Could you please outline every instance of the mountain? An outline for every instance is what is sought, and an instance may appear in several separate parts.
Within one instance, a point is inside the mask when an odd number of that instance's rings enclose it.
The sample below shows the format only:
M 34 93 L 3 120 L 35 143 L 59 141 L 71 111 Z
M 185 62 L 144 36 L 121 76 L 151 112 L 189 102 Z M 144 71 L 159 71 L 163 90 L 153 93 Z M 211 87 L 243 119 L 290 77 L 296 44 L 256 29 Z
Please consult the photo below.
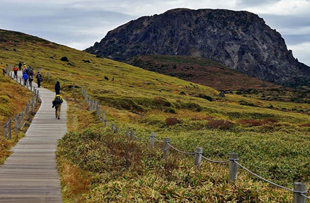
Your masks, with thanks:
M 292 51 L 288 50 L 284 40 L 278 32 L 272 29 L 266 24 L 262 18 L 252 13 L 244 11 L 239 11 L 203 9 L 196 10 L 184 9 L 174 9 L 159 15 L 141 17 L 137 20 L 131 21 L 111 31 L 98 43 L 96 43 L 85 51 L 95 54 L 99 57 L 107 57 L 115 60 L 126 61 L 136 56 L 143 55 L 157 54 L 162 55 L 180 55 L 198 57 L 210 59 L 218 62 L 230 68 L 253 77 L 275 83 L 292 86 L 301 85 L 309 85 L 310 73 L 310 68 L 293 57 Z

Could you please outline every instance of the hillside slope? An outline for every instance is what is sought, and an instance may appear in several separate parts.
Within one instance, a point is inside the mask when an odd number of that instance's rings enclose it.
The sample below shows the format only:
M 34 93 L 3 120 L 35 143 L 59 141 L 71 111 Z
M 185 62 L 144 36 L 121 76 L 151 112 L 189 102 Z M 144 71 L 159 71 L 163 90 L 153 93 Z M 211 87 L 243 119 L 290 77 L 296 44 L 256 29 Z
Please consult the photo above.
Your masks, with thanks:
M 76 50 L 25 34 L 0 30 L 0 50 L 1 66 L 22 61 L 36 69 L 40 68 L 44 78 L 42 86 L 53 90 L 56 79 L 60 81 L 61 91 L 69 105 L 67 121 L 69 132 L 59 143 L 58 155 L 60 172 L 62 176 L 64 196 L 69 199 L 75 197 L 90 202 L 121 201 L 138 200 L 142 202 L 150 201 L 190 202 L 194 197 L 197 202 L 207 200 L 220 201 L 291 202 L 292 194 L 274 189 L 252 178 L 240 170 L 240 175 L 236 186 L 227 182 L 227 167 L 204 163 L 200 172 L 192 167 L 193 157 L 171 154 L 170 163 L 162 160 L 162 147 L 161 142 L 156 150 L 150 151 L 138 142 L 127 142 L 125 138 L 126 129 L 133 131 L 140 137 L 148 138 L 151 132 L 155 132 L 158 140 L 169 137 L 173 145 L 185 151 L 194 151 L 197 146 L 204 148 L 204 156 L 220 160 L 226 159 L 229 152 L 237 152 L 240 156 L 240 162 L 253 171 L 277 183 L 290 187 L 295 180 L 309 183 L 310 104 L 287 102 L 263 101 L 234 94 L 218 97 L 219 92 L 212 88 L 149 71 L 123 63 L 107 59 L 98 58 L 94 55 Z M 120 127 L 121 131 L 116 137 L 100 120 L 95 118 L 95 112 L 90 110 L 81 94 L 82 85 L 93 98 L 98 100 L 110 127 L 112 123 Z M 75 200 L 70 202 L 84 202 Z M 189 189 L 192 193 L 188 194 Z
M 287 50 L 286 44 L 280 34 L 265 24 L 264 20 L 260 18 L 256 15 L 245 11 L 238 11 L 202 9 L 198 10 L 180 9 L 174 9 L 159 15 L 141 17 L 137 20 L 131 21 L 111 31 L 98 43 L 85 50 L 101 57 L 107 57 L 115 60 L 126 61 L 133 57 L 141 55 L 152 55 L 156 54 L 165 55 L 181 55 L 199 57 L 210 59 L 218 62 L 230 68 L 254 77 L 264 80 L 284 85 L 296 86 L 297 85 L 309 85 L 310 71 L 309 67 L 299 62 L 293 56 L 291 51 Z
M 250 77 L 235 70 L 232 70 L 214 61 L 201 58 L 182 56 L 158 55 L 145 55 L 132 58 L 129 62 L 131 64 L 138 67 L 155 72 L 179 78 L 184 80 L 189 81 L 214 88 L 218 90 L 229 90 L 252 89 L 257 89 L 280 88 L 280 86 L 272 83 L 267 82 L 251 77 Z

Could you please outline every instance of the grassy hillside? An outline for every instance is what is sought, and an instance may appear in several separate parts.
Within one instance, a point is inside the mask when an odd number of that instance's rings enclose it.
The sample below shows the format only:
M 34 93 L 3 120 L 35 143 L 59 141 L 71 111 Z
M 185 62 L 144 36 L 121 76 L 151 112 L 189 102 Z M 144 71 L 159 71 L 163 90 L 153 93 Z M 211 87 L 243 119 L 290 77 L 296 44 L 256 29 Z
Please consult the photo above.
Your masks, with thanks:
M 184 56 L 156 55 L 148 55 L 146 56 L 138 56 L 133 58 L 130 62 L 131 64 L 148 70 L 175 77 L 200 84 L 212 87 L 218 90 L 228 90 L 251 89 L 258 89 L 277 88 L 281 86 L 266 82 L 262 81 L 258 79 L 250 77 L 237 71 L 228 68 L 219 63 L 215 62 L 211 60 L 194 57 Z
M 191 159 L 175 154 L 170 165 L 160 160 L 160 148 L 152 152 L 140 153 L 142 145 L 134 142 L 130 147 L 133 153 L 127 160 L 127 166 L 122 162 L 124 154 L 121 149 L 124 145 L 123 135 L 117 135 L 110 141 L 101 138 L 112 137 L 95 118 L 93 112 L 88 112 L 80 92 L 83 85 L 91 96 L 100 101 L 101 108 L 106 111 L 107 119 L 125 129 L 135 130 L 139 136 L 147 136 L 154 131 L 158 138 L 170 137 L 172 143 L 184 151 L 192 151 L 198 146 L 203 147 L 205 156 L 215 159 L 226 159 L 229 152 L 233 151 L 239 154 L 241 163 L 261 175 L 278 183 L 292 187 L 293 181 L 303 181 L 309 184 L 310 129 L 309 104 L 305 103 L 284 102 L 260 100 L 235 94 L 218 97 L 219 92 L 213 88 L 155 73 L 122 63 L 106 59 L 97 58 L 92 55 L 27 35 L 1 30 L 0 35 L 0 65 L 13 64 L 22 61 L 36 69 L 40 68 L 44 76 L 43 87 L 53 89 L 56 79 L 59 79 L 66 98 L 69 102 L 68 127 L 72 132 L 67 134 L 60 144 L 58 153 L 59 165 L 63 180 L 63 192 L 68 201 L 84 201 L 95 202 L 107 197 L 112 201 L 136 200 L 142 202 L 165 202 L 212 201 L 225 202 L 230 201 L 251 202 L 290 202 L 292 194 L 280 191 L 249 177 L 246 173 L 242 172 L 237 186 L 227 183 L 227 167 L 219 168 L 215 165 L 204 164 L 200 173 L 191 169 Z M 108 158 L 114 156 L 121 161 L 114 163 Z M 192 194 L 201 194 L 202 198 L 194 199 Z M 111 145 L 120 150 L 110 150 Z M 211 185 L 207 191 L 205 185 Z M 154 199 L 148 199 L 153 193 Z M 129 167 L 137 164 L 140 167 Z M 192 190 L 190 194 L 185 191 Z

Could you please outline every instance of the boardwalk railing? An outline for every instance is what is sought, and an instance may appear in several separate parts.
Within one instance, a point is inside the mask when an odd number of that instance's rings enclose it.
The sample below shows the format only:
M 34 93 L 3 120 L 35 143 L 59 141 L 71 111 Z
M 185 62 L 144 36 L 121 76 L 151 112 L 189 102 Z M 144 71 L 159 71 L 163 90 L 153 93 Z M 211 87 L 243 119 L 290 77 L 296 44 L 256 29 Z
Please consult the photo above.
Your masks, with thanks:
M 38 104 L 39 100 L 39 91 L 32 87 L 26 84 L 26 87 L 24 84 L 21 79 L 18 82 L 18 78 L 14 78 L 14 75 L 10 67 L 6 67 L 7 75 L 9 76 L 21 85 L 27 88 L 28 90 L 33 91 L 34 95 L 33 96 L 32 101 L 28 101 L 24 109 L 19 113 L 12 118 L 8 118 L 7 122 L 4 122 L 2 126 L 3 126 L 3 133 L 2 138 L 0 137 L 1 140 L 12 139 L 12 138 L 13 131 L 17 139 L 19 130 L 22 130 L 26 121 L 30 119 L 32 114 L 34 114 L 34 112 Z M 1 132 L 0 135 L 1 137 Z
M 149 138 L 140 137 L 136 136 L 134 131 L 126 130 L 125 134 L 126 138 L 132 141 L 135 139 L 149 142 L 149 147 L 153 148 L 155 142 L 164 143 L 163 150 L 163 158 L 168 161 L 169 152 L 170 148 L 182 154 L 195 156 L 193 165 L 200 169 L 201 161 L 205 160 L 209 162 L 220 164 L 228 164 L 229 168 L 229 172 L 228 176 L 229 178 L 229 182 L 233 183 L 237 180 L 238 166 L 247 172 L 264 181 L 279 188 L 292 192 L 293 194 L 294 203 L 305 203 L 307 198 L 309 201 L 310 197 L 306 196 L 307 192 L 305 184 L 300 182 L 294 182 L 294 190 L 277 184 L 264 178 L 253 172 L 244 166 L 239 162 L 239 158 L 237 153 L 229 153 L 229 157 L 228 160 L 223 160 L 219 161 L 210 159 L 204 156 L 203 155 L 203 148 L 199 147 L 196 148 L 195 152 L 186 152 L 177 148 L 171 144 L 169 138 L 164 138 L 164 140 L 158 140 L 153 132 L 151 134 Z M 108 127 L 108 122 L 105 117 L 105 112 L 101 110 L 99 106 L 99 102 L 91 98 L 91 96 L 87 94 L 85 89 L 82 86 L 82 94 L 84 98 L 88 105 L 90 111 L 96 111 L 96 115 L 98 119 L 105 123 L 105 127 Z M 111 131 L 115 133 L 119 133 L 120 129 L 112 123 L 111 126 Z

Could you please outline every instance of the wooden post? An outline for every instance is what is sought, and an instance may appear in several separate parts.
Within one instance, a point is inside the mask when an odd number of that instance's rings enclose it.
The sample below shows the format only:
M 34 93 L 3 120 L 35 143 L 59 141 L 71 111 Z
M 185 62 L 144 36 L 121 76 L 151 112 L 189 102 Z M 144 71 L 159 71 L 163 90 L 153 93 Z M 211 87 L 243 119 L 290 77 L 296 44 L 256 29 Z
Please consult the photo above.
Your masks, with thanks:
M 111 124 L 111 130 L 113 133 L 114 129 L 114 124 Z
M 119 131 L 119 127 L 116 127 L 114 133 L 118 133 Z
M 9 118 L 8 123 L 8 139 L 11 139 L 12 135 L 11 137 L 12 133 L 12 127 L 11 122 L 12 124 L 11 119 L 12 118 Z
M 33 97 L 32 100 L 32 110 L 31 111 L 33 115 L 34 113 L 34 108 L 35 110 L 34 102 L 34 98 L 36 97 Z
M 151 149 L 154 148 L 155 137 L 155 133 L 153 131 L 150 136 L 150 147 Z
M 305 197 L 301 195 L 301 193 L 305 194 L 306 192 L 306 185 L 303 183 L 299 182 L 295 182 L 294 185 L 294 203 L 304 203 L 306 202 L 306 198 Z
M 3 138 L 6 139 L 7 133 L 7 124 L 6 122 L 3 126 L 4 131 L 3 134 Z
M 238 154 L 236 153 L 230 153 L 229 156 L 229 181 L 231 182 L 235 182 L 237 178 L 237 171 L 238 167 L 237 163 L 234 162 L 239 160 L 238 158 Z
M 39 91 L 37 89 L 36 100 L 36 106 L 37 106 L 39 98 Z
M 164 138 L 164 142 L 163 153 L 163 157 L 167 162 L 168 158 L 168 155 L 170 146 L 169 145 L 170 139 L 168 138 Z
M 105 111 L 102 111 L 102 122 L 104 122 L 105 118 Z
M 129 137 L 129 133 L 130 133 L 128 129 L 126 131 L 126 136 L 127 140 Z
M 133 141 L 134 140 L 134 136 L 135 132 L 133 131 L 131 131 L 130 136 L 130 141 Z
M 105 127 L 107 127 L 108 123 L 108 122 L 109 121 L 105 120 L 104 119 Z
M 202 158 L 203 148 L 199 147 L 197 147 L 195 153 L 196 153 L 195 156 L 195 160 L 194 164 L 199 170 L 200 168 L 201 160 Z
M 14 119 L 15 121 L 14 120 L 15 126 L 15 132 L 17 138 L 18 136 L 19 122 L 18 116 L 17 114 Z

